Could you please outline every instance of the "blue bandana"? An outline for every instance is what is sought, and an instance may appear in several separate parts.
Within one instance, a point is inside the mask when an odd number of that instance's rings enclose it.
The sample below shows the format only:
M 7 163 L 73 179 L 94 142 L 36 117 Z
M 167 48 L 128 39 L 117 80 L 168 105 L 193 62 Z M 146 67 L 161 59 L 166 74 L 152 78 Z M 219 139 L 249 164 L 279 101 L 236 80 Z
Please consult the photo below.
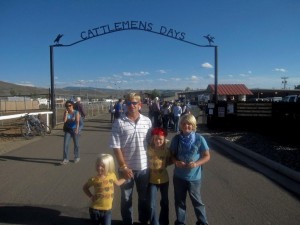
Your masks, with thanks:
M 179 136 L 179 140 L 182 145 L 183 145 L 184 149 L 189 150 L 191 149 L 192 142 L 193 144 L 195 141 L 195 132 L 191 132 L 191 133 L 187 135 L 183 135 L 182 132 Z

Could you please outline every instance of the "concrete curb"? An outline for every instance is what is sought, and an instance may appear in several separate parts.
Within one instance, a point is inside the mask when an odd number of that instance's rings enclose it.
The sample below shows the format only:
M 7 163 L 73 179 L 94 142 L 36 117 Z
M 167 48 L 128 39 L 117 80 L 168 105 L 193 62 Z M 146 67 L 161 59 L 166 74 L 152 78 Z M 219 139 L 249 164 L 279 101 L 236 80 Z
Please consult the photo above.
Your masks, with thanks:
M 289 168 L 262 156 L 248 149 L 231 142 L 230 142 L 225 139 L 221 137 L 214 136 L 210 136 L 210 137 L 235 150 L 254 159 L 263 164 L 289 178 L 299 183 L 300 183 L 300 173 L 293 170 Z

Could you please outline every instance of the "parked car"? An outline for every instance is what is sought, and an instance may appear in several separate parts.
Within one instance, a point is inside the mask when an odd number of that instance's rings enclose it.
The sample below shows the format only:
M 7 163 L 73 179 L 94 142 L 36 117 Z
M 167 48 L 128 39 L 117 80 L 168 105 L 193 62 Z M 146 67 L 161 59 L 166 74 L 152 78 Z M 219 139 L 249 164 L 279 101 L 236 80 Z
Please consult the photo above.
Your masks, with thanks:
M 284 102 L 300 102 L 300 96 L 296 95 L 287 95 L 289 96 L 285 96 L 282 100 Z
M 266 97 L 267 101 L 272 102 L 281 102 L 282 101 L 282 97 L 267 97 L 267 99 Z

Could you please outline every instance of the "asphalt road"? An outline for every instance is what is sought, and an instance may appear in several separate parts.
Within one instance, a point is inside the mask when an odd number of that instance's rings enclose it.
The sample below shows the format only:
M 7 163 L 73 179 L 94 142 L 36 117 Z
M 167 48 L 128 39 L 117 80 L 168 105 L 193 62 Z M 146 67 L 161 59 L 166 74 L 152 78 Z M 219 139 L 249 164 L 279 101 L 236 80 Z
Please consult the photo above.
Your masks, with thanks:
M 80 138 L 81 160 L 78 164 L 70 163 L 62 167 L 59 163 L 62 159 L 63 132 L 59 130 L 54 131 L 52 135 L 27 142 L 10 143 L 9 151 L 4 151 L 0 156 L 0 224 L 36 224 L 40 225 L 61 224 L 68 225 L 89 224 L 88 206 L 89 201 L 82 191 L 82 186 L 89 177 L 95 174 L 94 165 L 97 154 L 102 153 L 113 153 L 109 146 L 109 141 L 111 125 L 108 119 L 108 115 L 102 115 L 96 118 L 85 121 L 85 126 Z M 211 148 L 211 160 L 204 168 L 203 173 L 202 195 L 207 208 L 208 219 L 212 225 L 298 225 L 300 220 L 300 198 L 255 169 L 256 165 L 244 161 L 232 156 L 208 136 L 206 136 Z M 121 224 L 119 188 L 116 186 L 113 213 L 113 225 Z M 172 179 L 170 179 L 169 197 L 170 201 L 170 224 L 174 223 L 175 217 Z M 195 224 L 195 215 L 188 199 L 187 219 L 187 225 Z M 135 220 L 137 223 L 137 211 L 135 207 L 134 213 Z M 172 177 L 172 165 L 169 169 L 169 176 Z M 71 146 L 70 150 L 71 160 L 73 156 Z M 134 196 L 134 206 L 136 207 L 136 196 Z M 170 133 L 169 139 L 175 134 Z

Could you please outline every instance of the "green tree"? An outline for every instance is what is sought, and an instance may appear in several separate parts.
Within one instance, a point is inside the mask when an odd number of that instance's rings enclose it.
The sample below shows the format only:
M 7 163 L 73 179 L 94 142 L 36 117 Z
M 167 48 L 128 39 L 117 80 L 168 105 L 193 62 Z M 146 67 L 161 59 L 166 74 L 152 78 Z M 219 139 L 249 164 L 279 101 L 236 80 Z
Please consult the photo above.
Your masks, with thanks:
M 189 87 L 186 87 L 185 90 L 186 91 L 190 91 L 193 90 Z
M 12 87 L 10 90 L 10 95 L 12 96 L 16 96 L 16 92 Z
M 153 89 L 155 90 L 152 90 L 151 95 L 151 99 L 155 99 L 153 98 L 158 97 L 160 98 L 161 96 L 160 92 L 156 89 Z

